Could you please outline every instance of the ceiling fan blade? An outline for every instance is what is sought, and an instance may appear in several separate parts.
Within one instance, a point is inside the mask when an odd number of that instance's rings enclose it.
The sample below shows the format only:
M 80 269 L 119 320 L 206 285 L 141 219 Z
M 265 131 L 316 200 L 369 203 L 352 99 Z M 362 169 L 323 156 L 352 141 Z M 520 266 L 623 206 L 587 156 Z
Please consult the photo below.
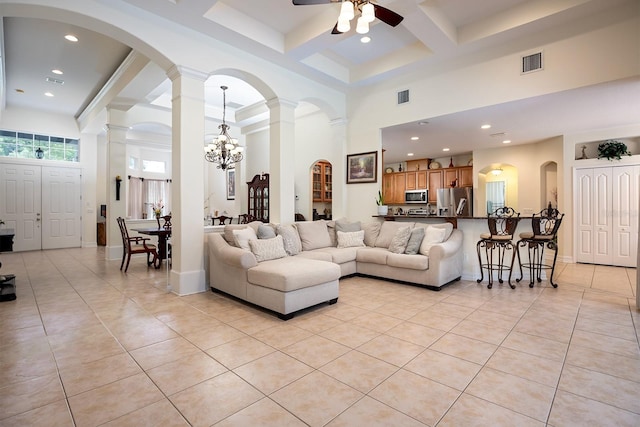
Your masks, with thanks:
M 341 32 L 337 29 L 338 25 L 338 23 L 336 23 L 331 32 L 331 34 L 335 35 L 336 34 L 344 34 Z
M 375 17 L 380 20 L 393 27 L 394 27 L 401 23 L 404 18 L 400 15 L 390 10 L 372 3 L 374 7 Z
M 336 2 L 336 0 L 292 0 L 293 5 L 308 5 L 325 4 L 332 3 Z

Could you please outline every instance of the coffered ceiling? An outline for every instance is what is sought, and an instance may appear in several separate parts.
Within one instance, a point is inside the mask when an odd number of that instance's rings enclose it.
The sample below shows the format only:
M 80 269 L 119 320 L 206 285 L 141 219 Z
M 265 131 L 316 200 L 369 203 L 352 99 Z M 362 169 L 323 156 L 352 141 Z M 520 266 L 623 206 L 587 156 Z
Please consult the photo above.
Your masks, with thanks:
M 424 73 L 439 72 L 501 51 L 515 40 L 523 40 L 536 47 L 541 40 L 550 41 L 597 26 L 599 18 L 640 12 L 640 0 L 378 0 L 377 4 L 405 16 L 400 26 L 391 27 L 377 20 L 371 24 L 369 44 L 360 43 L 361 35 L 352 30 L 345 34 L 331 35 L 341 6 L 337 3 L 295 7 L 290 0 L 118 0 L 114 4 L 130 13 L 184 26 L 324 83 L 346 91 L 419 70 Z M 475 147 L 498 146 L 503 142 L 477 130 L 486 120 L 493 123 L 490 133 L 508 133 L 514 144 L 532 142 L 572 131 L 623 125 L 634 122 L 633 111 L 640 111 L 640 83 L 637 78 L 603 85 L 438 117 L 424 117 L 426 124 L 408 123 L 383 130 L 387 158 L 391 161 L 406 159 L 406 153 L 414 152 L 416 157 L 440 157 L 445 146 L 453 154 L 472 151 Z M 128 46 L 84 28 L 44 20 L 6 16 L 3 20 L 4 67 L 5 77 L 1 93 L 4 105 L 47 110 L 79 117 L 131 50 Z M 153 64 L 142 68 L 150 77 L 140 78 L 117 96 L 123 104 L 147 103 L 167 105 L 171 89 L 162 70 L 153 69 Z M 221 101 L 220 83 L 230 86 L 228 97 L 231 111 L 260 101 L 258 93 L 239 81 L 218 80 L 209 82 L 206 99 L 210 111 L 219 113 Z M 68 32 L 78 34 L 80 42 L 72 46 L 61 37 Z M 46 91 L 56 91 L 62 95 L 47 99 L 41 95 Z M 65 68 L 60 78 L 50 73 L 53 68 Z M 419 134 L 421 143 L 411 142 L 408 138 Z M 47 77 L 63 80 L 64 84 L 47 81 Z

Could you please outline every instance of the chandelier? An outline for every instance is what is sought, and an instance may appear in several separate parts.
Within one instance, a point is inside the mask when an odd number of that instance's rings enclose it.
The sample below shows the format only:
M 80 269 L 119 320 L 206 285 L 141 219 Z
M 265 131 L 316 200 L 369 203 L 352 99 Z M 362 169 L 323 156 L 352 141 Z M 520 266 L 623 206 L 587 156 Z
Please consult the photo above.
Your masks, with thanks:
M 230 137 L 228 133 L 229 126 L 225 122 L 226 110 L 226 94 L 227 86 L 221 86 L 223 93 L 223 116 L 222 123 L 217 127 L 222 130 L 219 135 L 213 139 L 213 141 L 204 147 L 205 159 L 210 162 L 218 164 L 216 168 L 224 170 L 233 167 L 234 164 L 240 162 L 243 158 L 244 147 L 238 145 L 238 140 Z

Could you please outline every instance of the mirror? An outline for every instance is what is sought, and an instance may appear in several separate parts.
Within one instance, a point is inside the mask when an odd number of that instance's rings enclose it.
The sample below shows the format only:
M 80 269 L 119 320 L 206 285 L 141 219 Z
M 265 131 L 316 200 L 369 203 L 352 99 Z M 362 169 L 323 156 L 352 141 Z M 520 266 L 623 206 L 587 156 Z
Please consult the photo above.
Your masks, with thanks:
M 505 206 L 506 202 L 506 181 L 493 181 L 486 183 L 486 195 L 487 213 L 492 213 L 497 209 Z

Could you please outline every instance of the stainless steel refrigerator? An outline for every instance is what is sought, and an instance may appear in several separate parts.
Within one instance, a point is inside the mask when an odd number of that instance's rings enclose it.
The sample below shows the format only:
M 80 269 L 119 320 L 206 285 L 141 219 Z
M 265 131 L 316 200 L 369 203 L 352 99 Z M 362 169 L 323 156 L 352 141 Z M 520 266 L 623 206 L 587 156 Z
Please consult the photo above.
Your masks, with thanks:
M 437 190 L 437 215 L 444 216 L 466 216 L 470 217 L 473 216 L 473 187 L 454 187 L 452 188 L 442 188 Z

